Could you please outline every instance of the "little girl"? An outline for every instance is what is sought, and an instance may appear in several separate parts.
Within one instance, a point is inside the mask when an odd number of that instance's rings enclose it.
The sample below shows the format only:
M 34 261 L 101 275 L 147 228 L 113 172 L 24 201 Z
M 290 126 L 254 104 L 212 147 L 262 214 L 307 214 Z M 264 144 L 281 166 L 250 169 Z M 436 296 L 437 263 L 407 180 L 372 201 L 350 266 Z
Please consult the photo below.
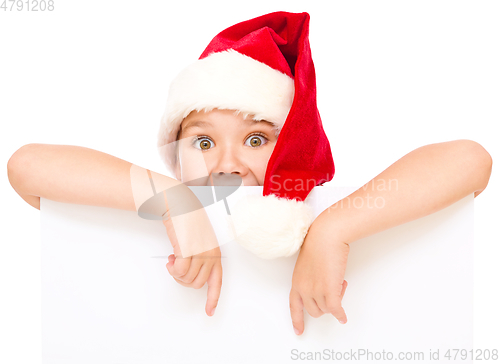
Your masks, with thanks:
M 245 186 L 264 186 L 264 197 L 278 196 L 285 206 L 295 208 L 305 199 L 312 188 L 330 180 L 334 172 L 333 158 L 317 111 L 314 73 L 307 36 L 309 17 L 307 13 L 276 12 L 237 24 L 220 33 L 195 64 L 208 64 L 208 68 L 192 67 L 173 83 L 160 129 L 159 144 L 164 161 L 178 179 L 161 176 L 163 186 L 178 186 L 197 178 L 220 173 L 239 176 Z M 458 140 L 423 146 L 407 154 L 355 192 L 324 211 L 310 224 L 307 219 L 296 222 L 303 227 L 290 239 L 301 244 L 293 275 L 290 296 L 290 311 L 295 332 L 299 335 L 304 331 L 303 308 L 314 318 L 330 312 L 342 323 L 348 322 L 341 303 L 347 285 L 344 276 L 350 244 L 362 238 L 438 211 L 472 193 L 479 195 L 488 184 L 492 166 L 491 156 L 482 146 L 472 140 Z M 133 164 L 104 153 L 82 147 L 61 145 L 29 144 L 16 151 L 8 162 L 9 181 L 18 194 L 28 203 L 39 209 L 41 197 L 61 202 L 91 205 L 137 211 L 140 206 L 131 179 Z M 222 270 L 219 247 L 189 257 L 181 256 L 172 227 L 169 219 L 163 220 L 175 253 L 169 257 L 167 269 L 177 282 L 187 287 L 200 288 L 208 283 L 206 313 L 213 316 L 222 284 Z M 359 207 L 347 201 L 358 199 L 370 201 L 383 201 L 382 209 L 365 202 Z M 396 189 L 379 189 L 372 186 L 392 180 L 398 181 Z M 189 149 L 177 148 L 178 142 L 190 140 L 194 157 L 189 158 Z M 214 239 L 213 231 L 207 226 L 200 238 Z M 201 153 L 204 164 L 202 173 L 197 162 Z M 272 222 L 275 226 L 281 220 L 278 214 Z M 206 220 L 202 209 L 197 219 Z M 186 200 L 191 195 L 186 187 Z M 151 178 L 152 172 L 144 170 Z

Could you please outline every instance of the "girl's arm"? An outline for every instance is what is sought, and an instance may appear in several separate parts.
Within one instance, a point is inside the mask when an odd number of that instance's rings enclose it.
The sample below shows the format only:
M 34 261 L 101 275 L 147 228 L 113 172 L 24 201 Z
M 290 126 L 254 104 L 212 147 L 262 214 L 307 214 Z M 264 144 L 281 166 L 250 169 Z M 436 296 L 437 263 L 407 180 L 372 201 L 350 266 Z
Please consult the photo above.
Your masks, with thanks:
M 457 140 L 448 142 L 426 145 L 407 154 L 359 189 L 322 212 L 314 221 L 307 234 L 297 259 L 292 279 L 292 287 L 290 293 L 290 311 L 293 325 L 298 336 L 304 332 L 303 308 L 313 317 L 318 317 L 329 312 L 342 323 L 347 323 L 347 317 L 341 303 L 347 284 L 344 278 L 351 243 L 376 233 L 436 212 L 473 193 L 475 197 L 485 189 L 488 183 L 492 168 L 492 159 L 488 152 L 479 144 L 470 140 Z
M 169 209 L 175 209 L 177 204 L 192 203 L 193 195 L 187 186 L 175 179 L 149 171 L 123 160 L 102 152 L 79 146 L 40 144 L 28 144 L 16 151 L 8 161 L 8 177 L 12 186 L 23 199 L 35 208 L 40 209 L 40 197 L 59 202 L 106 207 L 133 211 L 137 211 L 140 205 L 152 195 L 152 189 L 149 178 L 153 182 L 158 193 L 175 186 L 181 186 L 175 190 L 176 199 L 170 200 Z M 171 256 L 167 265 L 167 269 L 177 282 L 187 287 L 200 288 L 208 283 L 206 314 L 212 317 L 219 298 L 222 282 L 222 268 L 217 240 L 204 209 L 199 209 L 184 217 L 182 221 L 176 224 L 177 231 L 173 231 L 172 217 L 163 221 L 174 249 L 175 257 Z M 208 247 L 194 258 L 181 256 L 180 246 L 187 243 L 178 239 L 176 235 L 192 237 L 193 233 L 189 223 L 193 221 L 204 228 L 201 233 L 197 228 L 198 236 L 194 235 L 193 241 L 203 240 Z
M 15 190 L 26 202 L 40 210 L 40 197 L 59 202 L 106 207 L 133 211 L 137 211 L 131 184 L 131 163 L 102 152 L 85 147 L 66 145 L 36 144 L 28 144 L 17 150 L 8 161 L 8 179 Z M 168 183 L 179 183 L 176 179 L 165 176 L 160 176 Z
M 337 238 L 347 244 L 387 229 L 434 213 L 473 193 L 476 198 L 487 186 L 492 168 L 492 157 L 479 143 L 469 140 L 455 140 L 447 142 L 432 144 L 421 147 L 409 153 L 389 167 L 368 183 L 347 197 L 339 201 L 319 215 L 328 221 Z

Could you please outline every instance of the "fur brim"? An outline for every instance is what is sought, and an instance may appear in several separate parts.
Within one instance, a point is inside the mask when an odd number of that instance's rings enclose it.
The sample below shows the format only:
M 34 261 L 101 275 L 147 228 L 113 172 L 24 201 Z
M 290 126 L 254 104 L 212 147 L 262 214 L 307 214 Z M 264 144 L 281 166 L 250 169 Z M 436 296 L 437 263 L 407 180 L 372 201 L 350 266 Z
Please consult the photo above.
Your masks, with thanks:
M 230 228 L 232 236 L 236 235 L 235 241 L 245 248 L 260 257 L 266 259 L 271 259 L 290 256 L 296 253 L 300 248 L 314 219 L 313 210 L 306 202 L 282 198 L 272 195 L 250 195 L 242 198 L 231 211 L 231 215 L 226 217 Z
M 182 120 L 193 110 L 199 111 L 204 110 L 208 112 L 215 108 L 221 109 L 236 110 L 245 116 L 252 115 L 254 120 L 266 120 L 275 124 L 280 129 L 285 121 L 292 105 L 294 94 L 294 80 L 287 75 L 232 49 L 226 51 L 214 53 L 202 59 L 197 61 L 183 69 L 171 83 L 165 111 L 161 121 L 158 136 L 158 147 L 162 147 L 175 141 Z M 174 174 L 174 148 L 160 148 L 160 156 L 170 172 Z

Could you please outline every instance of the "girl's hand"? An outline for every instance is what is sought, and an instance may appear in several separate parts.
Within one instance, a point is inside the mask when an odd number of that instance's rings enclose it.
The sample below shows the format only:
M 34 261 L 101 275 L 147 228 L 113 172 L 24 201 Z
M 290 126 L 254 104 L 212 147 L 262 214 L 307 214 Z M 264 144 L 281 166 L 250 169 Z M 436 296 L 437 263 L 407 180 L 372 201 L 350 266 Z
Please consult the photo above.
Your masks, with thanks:
M 167 207 L 168 218 L 163 221 L 175 253 L 169 256 L 169 261 L 166 265 L 169 272 L 178 283 L 184 286 L 199 289 L 208 283 L 207 300 L 205 310 L 208 316 L 213 315 L 219 299 L 222 283 L 222 274 L 221 253 L 216 236 L 207 214 L 199 202 L 186 188 L 182 193 L 182 199 L 171 199 Z M 190 203 L 194 210 L 183 211 Z M 173 223 L 171 218 L 176 219 Z
M 189 257 L 185 258 L 177 257 L 172 253 L 168 258 L 169 261 L 166 266 L 169 272 L 176 281 L 183 286 L 198 289 L 202 288 L 206 281 L 208 285 L 206 311 L 207 315 L 213 316 L 220 294 L 222 282 L 222 267 L 220 257 L 221 253 L 218 247 L 213 250 Z
M 319 317 L 326 313 L 330 313 L 341 323 L 347 323 L 347 318 L 345 312 L 341 305 L 341 301 L 348 285 L 344 278 L 349 250 L 349 245 L 334 238 L 335 234 L 329 226 L 327 215 L 320 214 L 314 221 L 310 228 L 299 253 L 294 270 L 292 280 L 292 286 L 289 297 L 292 322 L 296 335 L 302 334 L 304 329 L 303 308 L 305 307 L 308 313 L 315 318 Z

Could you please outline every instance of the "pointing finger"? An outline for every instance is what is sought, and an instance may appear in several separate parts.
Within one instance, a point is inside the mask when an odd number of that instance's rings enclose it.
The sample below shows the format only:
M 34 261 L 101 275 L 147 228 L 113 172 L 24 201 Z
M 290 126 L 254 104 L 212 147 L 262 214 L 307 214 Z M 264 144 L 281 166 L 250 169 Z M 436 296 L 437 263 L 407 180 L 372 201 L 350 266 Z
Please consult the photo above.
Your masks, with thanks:
M 213 268 L 207 281 L 208 287 L 207 294 L 207 298 L 206 311 L 207 315 L 212 316 L 214 313 L 217 306 L 220 295 L 222 283 L 222 266 L 219 261 L 218 263 L 214 264 Z
M 342 324 L 345 324 L 347 321 L 347 317 L 343 308 L 341 304 L 341 296 L 334 296 L 328 295 L 325 297 L 328 311 L 329 312 Z M 344 287 L 343 290 L 345 291 Z
M 302 299 L 300 295 L 296 290 L 292 289 L 290 292 L 289 300 L 290 302 L 290 310 L 292 322 L 294 330 L 297 335 L 302 335 L 304 328 L 304 318 L 303 309 L 304 307 Z

